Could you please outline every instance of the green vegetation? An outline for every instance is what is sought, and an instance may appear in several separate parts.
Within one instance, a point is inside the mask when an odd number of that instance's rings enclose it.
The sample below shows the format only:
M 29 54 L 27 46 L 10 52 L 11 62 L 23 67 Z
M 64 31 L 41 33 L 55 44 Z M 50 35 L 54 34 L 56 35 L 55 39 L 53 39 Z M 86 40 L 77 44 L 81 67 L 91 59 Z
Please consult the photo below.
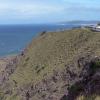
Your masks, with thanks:
M 48 76 L 53 73 L 51 72 L 56 69 L 55 68 L 60 70 L 64 68 L 64 64 L 69 62 L 73 60 L 74 56 L 80 55 L 87 53 L 92 53 L 90 52 L 96 53 L 100 53 L 99 48 L 99 41 L 100 33 L 92 32 L 91 31 L 87 29 L 83 30 L 79 29 L 74 29 L 76 30 L 71 30 L 62 32 L 48 33 L 42 36 L 37 38 L 28 46 L 27 51 L 24 58 L 22 60 L 19 64 L 19 66 L 16 71 L 12 76 L 11 79 L 17 81 L 19 86 L 25 84 L 23 83 L 28 83 L 32 82 L 36 83 L 42 80 L 43 79 L 45 74 Z M 37 70 L 36 68 L 37 66 Z M 38 74 L 40 75 L 37 75 Z
M 35 85 L 45 79 L 49 79 L 54 73 L 56 71 L 60 73 L 61 72 L 66 68 L 65 65 L 71 64 L 73 61 L 73 63 L 77 60 L 79 56 L 81 56 L 89 54 L 92 56 L 93 55 L 100 55 L 100 33 L 98 32 L 92 32 L 91 30 L 87 29 L 72 29 L 74 30 L 70 30 L 58 32 L 51 32 L 41 35 L 33 40 L 27 47 L 25 53 L 21 58 L 20 56 L 20 61 L 17 66 L 17 68 L 14 73 L 10 76 L 8 81 L 12 86 L 14 88 L 13 93 L 9 96 L 8 96 L 6 100 L 19 100 L 20 96 L 21 95 L 17 94 L 17 90 L 29 84 L 33 84 Z M 62 86 L 63 82 L 62 84 L 60 80 L 57 84 L 58 87 Z M 39 100 L 36 95 L 35 95 L 32 100 Z M 16 82 L 18 88 L 14 87 L 14 81 Z M 100 64 L 98 61 L 96 65 Z M 60 88 L 58 88 L 59 90 L 60 92 Z M 16 92 L 16 96 L 15 94 Z M 37 99 L 34 99 L 35 98 Z
M 93 96 L 81 96 L 76 99 L 78 100 L 100 100 L 100 96 L 96 95 L 91 95 Z
M 100 68 L 100 61 L 98 61 L 94 62 L 96 63 L 92 62 L 92 66 L 91 67 L 94 72 Z

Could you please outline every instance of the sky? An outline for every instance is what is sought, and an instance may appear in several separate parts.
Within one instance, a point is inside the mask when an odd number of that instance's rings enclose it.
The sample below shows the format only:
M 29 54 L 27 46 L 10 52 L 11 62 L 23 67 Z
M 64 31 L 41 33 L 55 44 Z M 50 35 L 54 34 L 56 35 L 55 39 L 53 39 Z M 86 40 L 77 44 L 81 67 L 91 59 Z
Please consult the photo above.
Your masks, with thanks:
M 100 0 L 0 0 L 0 24 L 28 24 L 33 23 L 31 24 L 38 23 L 47 23 L 60 22 L 65 21 L 82 20 L 100 20 Z

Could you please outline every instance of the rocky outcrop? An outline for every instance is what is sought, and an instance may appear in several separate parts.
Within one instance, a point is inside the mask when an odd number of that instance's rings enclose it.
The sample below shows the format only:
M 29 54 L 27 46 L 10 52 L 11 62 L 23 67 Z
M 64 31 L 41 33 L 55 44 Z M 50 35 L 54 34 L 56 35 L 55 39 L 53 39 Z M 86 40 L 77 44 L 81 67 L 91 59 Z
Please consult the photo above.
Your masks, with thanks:
M 100 59 L 99 57 L 95 57 L 88 56 L 84 57 L 79 58 L 77 62 L 77 66 L 75 68 L 74 64 L 69 65 L 65 65 L 65 70 L 61 71 L 63 72 L 59 72 L 55 70 L 54 69 L 53 75 L 48 78 L 44 78 L 42 81 L 37 84 L 32 83 L 24 85 L 23 87 L 18 88 L 15 80 L 13 80 L 13 82 L 15 85 L 16 86 L 12 88 L 17 88 L 17 94 L 15 95 L 20 95 L 22 99 L 23 100 L 34 100 L 31 98 L 35 97 L 39 100 L 39 99 L 42 100 L 76 100 L 79 95 L 83 95 L 88 96 L 95 94 L 100 95 Z M 6 82 L 9 80 L 9 76 L 16 70 L 16 65 L 18 62 L 18 58 L 16 57 L 14 58 L 9 60 L 9 64 L 8 62 L 7 64 L 4 71 L 3 70 L 1 74 L 0 72 L 0 87 L 4 88 L 5 90 L 5 95 L 11 95 L 12 93 L 12 89 L 10 85 L 11 84 Z M 7 90 L 6 88 L 7 86 Z
M 2 64 L 2 66 L 0 70 L 1 70 L 0 75 L 0 100 L 6 100 L 6 98 L 4 98 L 8 95 L 11 95 L 13 90 L 11 85 L 9 81 L 8 83 L 9 79 L 9 78 L 14 72 L 16 70 L 19 57 L 17 56 L 12 56 L 8 57 L 0 58 L 0 62 L 1 61 L 6 63 Z
M 64 95 L 60 100 L 76 100 L 76 98 L 80 95 L 90 96 L 96 94 L 96 95 L 100 95 L 100 58 L 98 57 L 94 58 L 90 59 L 92 60 L 88 59 L 88 60 L 85 58 L 83 58 L 79 59 L 78 63 L 80 67 L 83 67 L 81 72 L 78 78 L 79 78 L 75 83 L 70 86 L 68 90 L 68 94 Z
M 34 83 L 31 83 L 26 85 L 19 89 L 19 94 L 22 98 L 22 100 L 34 100 L 31 98 L 35 97 L 39 100 L 39 99 L 42 100 L 76 100 L 76 99 L 79 95 L 83 95 L 87 96 L 91 95 L 95 93 L 98 95 L 100 94 L 100 58 L 98 57 L 91 57 L 89 56 L 85 57 L 81 57 L 77 62 L 77 71 L 74 66 L 75 65 L 71 65 L 69 66 L 65 65 L 67 69 L 62 72 L 58 72 L 54 70 L 54 73 L 50 78 L 46 79 L 46 78 L 37 84 L 35 86 Z
M 4 84 L 4 82 L 8 80 L 10 75 L 13 74 L 14 70 L 15 71 L 17 65 L 18 59 L 18 58 L 19 57 L 16 56 L 12 57 L 2 58 L 2 61 L 3 59 L 6 63 L 3 67 L 5 68 L 1 71 L 0 76 L 0 85 Z

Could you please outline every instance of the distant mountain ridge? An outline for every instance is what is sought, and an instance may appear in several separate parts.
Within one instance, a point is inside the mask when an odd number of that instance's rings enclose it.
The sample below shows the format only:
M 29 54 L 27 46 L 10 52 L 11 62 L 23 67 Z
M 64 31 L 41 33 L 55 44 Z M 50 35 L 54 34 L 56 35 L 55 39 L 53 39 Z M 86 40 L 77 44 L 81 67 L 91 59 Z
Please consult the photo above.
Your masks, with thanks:
M 92 21 L 86 21 L 79 20 L 75 21 L 71 21 L 61 22 L 59 23 L 66 24 L 96 24 L 100 22 L 100 21 L 94 21 L 90 20 Z

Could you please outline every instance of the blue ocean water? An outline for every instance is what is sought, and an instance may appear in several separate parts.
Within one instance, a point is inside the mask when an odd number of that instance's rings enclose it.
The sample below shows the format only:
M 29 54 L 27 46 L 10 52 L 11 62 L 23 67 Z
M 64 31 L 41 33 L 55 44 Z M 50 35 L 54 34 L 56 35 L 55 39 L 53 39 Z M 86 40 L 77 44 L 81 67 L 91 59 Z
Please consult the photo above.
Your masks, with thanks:
M 68 29 L 71 28 L 76 27 L 76 25 L 66 24 L 57 24 L 43 25 L 45 24 L 41 25 L 37 24 L 39 25 L 0 25 L 0 56 L 5 56 L 10 54 L 14 54 L 19 52 L 25 48 L 25 47 L 33 38 L 34 37 L 39 33 L 43 31 L 56 31 L 64 29 Z

